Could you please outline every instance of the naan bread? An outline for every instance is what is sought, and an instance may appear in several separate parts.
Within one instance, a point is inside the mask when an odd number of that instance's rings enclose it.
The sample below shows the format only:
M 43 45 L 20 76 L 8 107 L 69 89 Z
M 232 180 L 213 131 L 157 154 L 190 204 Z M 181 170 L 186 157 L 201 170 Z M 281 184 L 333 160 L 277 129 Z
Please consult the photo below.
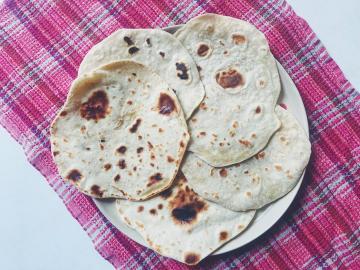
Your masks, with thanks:
M 275 60 L 271 53 L 265 36 L 252 25 L 247 22 L 228 17 L 211 14 L 206 14 L 193 19 L 174 34 L 181 41 L 194 59 L 200 70 L 200 76 L 205 88 L 206 95 L 198 110 L 193 115 L 189 122 L 189 128 L 192 140 L 188 149 L 213 166 L 219 167 L 238 163 L 254 155 L 264 147 L 272 135 L 279 128 L 280 123 L 274 112 L 274 108 L 280 92 L 280 82 Z
M 102 65 L 119 60 L 127 59 L 131 59 L 149 66 L 163 78 L 164 78 L 171 88 L 175 90 L 187 119 L 198 106 L 203 99 L 205 93 L 195 63 L 189 54 L 179 41 L 170 34 L 159 29 L 120 29 L 109 36 L 91 49 L 84 58 L 80 66 L 79 71 L 80 75 L 90 71 Z
M 119 61 L 102 67 L 97 70 L 76 79 L 72 85 L 66 103 L 54 121 L 51 127 L 51 145 L 54 158 L 61 176 L 75 185 L 83 192 L 94 197 L 104 198 L 108 197 L 125 198 L 136 200 L 146 199 L 170 186 L 177 172 L 189 139 L 186 123 L 181 107 L 176 96 L 166 82 L 148 68 L 138 63 L 131 61 Z
M 182 170 L 186 176 L 191 187 L 201 196 L 234 211 L 243 211 L 251 209 L 257 209 L 285 195 L 295 186 L 299 179 L 310 158 L 311 146 L 306 134 L 295 118 L 286 110 L 278 106 L 276 112 L 282 123 L 281 128 L 274 134 L 266 148 L 250 159 L 241 163 L 227 167 L 221 168 L 215 168 L 210 166 L 194 155 L 190 153 L 183 162 Z
M 255 215 L 255 211 L 241 212 L 235 212 L 224 208 L 216 204 L 204 200 L 195 193 L 188 187 L 186 179 L 180 171 L 171 188 L 148 200 L 141 202 L 134 202 L 122 200 L 117 200 L 117 209 L 122 220 L 131 227 L 138 231 L 152 249 L 165 256 L 170 257 L 187 264 L 194 265 L 228 241 L 235 237 L 247 227 Z

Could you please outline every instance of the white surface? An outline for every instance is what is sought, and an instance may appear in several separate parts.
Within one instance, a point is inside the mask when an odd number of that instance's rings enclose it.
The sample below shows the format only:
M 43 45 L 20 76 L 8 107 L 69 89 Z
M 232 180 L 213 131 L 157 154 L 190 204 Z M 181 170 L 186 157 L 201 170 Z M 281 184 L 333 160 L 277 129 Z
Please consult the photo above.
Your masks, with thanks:
M 303 179 L 304 173 L 298 183 L 287 195 L 266 207 L 258 210 L 254 219 L 249 227 L 237 237 L 220 248 L 213 254 L 221 254 L 243 246 L 257 238 L 269 229 L 285 212 L 295 197 L 301 185 Z M 289 111 L 294 115 L 308 135 L 308 124 L 304 106 L 296 87 L 289 76 L 279 63 L 277 63 L 281 81 L 282 89 L 278 103 L 283 103 L 287 105 Z M 98 207 L 108 219 L 111 222 L 122 232 L 135 241 L 147 247 L 151 248 L 136 231 L 130 228 L 118 218 L 115 200 L 107 201 L 94 199 L 95 202 Z M 167 29 L 172 34 L 178 27 L 171 27 Z
M 67 210 L 59 198 L 39 172 L 34 169 L 27 161 L 20 147 L 3 128 L 0 128 L 0 145 L 1 149 L 0 162 L 0 183 L 2 190 L 0 209 L 1 216 L 0 227 L 0 269 L 7 270 L 49 270 L 84 269 L 88 270 L 113 269 L 110 263 L 103 259 L 94 248 L 90 239 Z
M 287 2 L 291 5 L 297 14 L 306 20 L 322 42 L 331 56 L 340 67 L 349 81 L 351 82 L 357 91 L 360 91 L 360 18 L 359 14 L 360 6 L 360 0 L 347 0 L 343 1 L 333 0 L 288 0 Z
M 102 259 L 94 249 L 90 240 L 77 223 L 66 210 L 61 201 L 39 173 L 26 162 L 20 147 L 14 142 L 4 130 L 0 128 L 0 147 L 2 154 L 0 158 L 0 183 L 4 189 L 1 199 L 0 209 L 2 217 L 0 224 L 0 269 L 15 270 L 21 269 L 36 270 L 49 269 L 53 270 L 74 269 L 112 269 L 109 263 Z M 357 13 L 360 9 L 360 0 L 349 0 L 341 2 L 333 0 L 289 0 L 296 12 L 306 20 L 318 35 L 332 56 L 342 69 L 347 77 L 358 90 L 360 90 L 360 30 L 360 17 Z M 52 233 L 57 230 L 57 234 Z

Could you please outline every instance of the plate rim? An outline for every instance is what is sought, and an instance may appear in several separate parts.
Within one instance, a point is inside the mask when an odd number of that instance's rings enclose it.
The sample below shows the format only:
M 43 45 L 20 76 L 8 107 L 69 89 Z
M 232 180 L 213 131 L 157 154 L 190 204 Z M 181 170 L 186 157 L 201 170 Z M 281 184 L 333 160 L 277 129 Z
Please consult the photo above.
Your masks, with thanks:
M 281 208 L 281 212 L 270 222 L 256 235 L 247 237 L 249 238 L 238 245 L 235 242 L 240 242 L 241 236 L 246 233 L 256 220 L 259 209 L 249 226 L 237 236 L 228 242 L 221 246 L 211 254 L 208 256 L 220 255 L 242 247 L 250 243 L 258 238 L 273 227 L 281 218 L 289 208 L 293 202 L 303 182 L 304 176 L 306 172 L 307 166 L 306 166 L 297 184 L 285 195 L 265 207 L 265 210 L 276 205 L 280 205 L 282 200 L 288 200 L 286 206 Z M 299 122 L 302 127 L 309 138 L 309 128 L 307 116 L 304 104 L 297 88 L 295 84 L 282 65 L 278 62 L 276 58 L 274 57 L 276 61 L 282 87 L 280 97 L 283 92 L 283 84 L 286 80 L 291 87 L 295 89 L 294 93 L 296 97 L 300 102 L 300 108 L 298 108 L 301 112 L 301 116 L 302 120 L 298 119 L 295 114 L 294 116 Z M 100 200 L 95 198 L 92 198 L 99 211 L 106 217 L 108 221 L 122 233 L 137 243 L 148 248 L 150 248 L 142 238 L 137 231 L 129 227 L 120 219 L 116 220 L 129 230 L 133 231 L 137 235 L 137 239 L 131 236 L 118 226 L 114 224 L 113 219 L 107 212 L 105 205 L 104 207 L 104 200 Z M 175 33 L 184 24 L 182 24 L 161 28 L 165 31 L 171 34 Z M 111 200 L 108 200 L 105 204 L 110 203 L 108 202 L 115 204 L 115 199 Z

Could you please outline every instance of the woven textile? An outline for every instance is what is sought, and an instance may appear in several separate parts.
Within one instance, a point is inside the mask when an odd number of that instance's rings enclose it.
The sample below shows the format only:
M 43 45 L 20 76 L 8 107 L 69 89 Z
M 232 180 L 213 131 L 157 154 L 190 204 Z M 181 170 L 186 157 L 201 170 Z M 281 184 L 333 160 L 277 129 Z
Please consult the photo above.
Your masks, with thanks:
M 250 21 L 267 36 L 272 52 L 287 71 L 297 86 L 305 105 L 309 121 L 312 146 L 312 157 L 302 186 L 298 195 L 288 211 L 272 229 L 251 244 L 226 254 L 207 258 L 197 267 L 207 269 L 228 269 L 232 268 L 263 269 L 292 269 L 339 268 L 360 269 L 360 184 L 360 96 L 347 80 L 305 21 L 297 16 L 286 2 L 281 0 L 217 1 L 202 0 L 166 1 L 145 0 L 133 1 L 50 1 L 39 0 L 5 1 L 0 6 L 0 123 L 21 144 L 30 163 L 41 172 L 74 217 L 93 240 L 95 247 L 102 256 L 119 269 L 188 269 L 185 265 L 161 256 L 129 239 L 111 225 L 98 210 L 90 198 L 82 194 L 61 179 L 51 157 L 49 139 L 49 125 L 64 102 L 71 82 L 76 77 L 77 69 L 83 57 L 92 46 L 119 28 L 154 28 L 183 23 L 195 16 L 205 12 L 222 14 Z

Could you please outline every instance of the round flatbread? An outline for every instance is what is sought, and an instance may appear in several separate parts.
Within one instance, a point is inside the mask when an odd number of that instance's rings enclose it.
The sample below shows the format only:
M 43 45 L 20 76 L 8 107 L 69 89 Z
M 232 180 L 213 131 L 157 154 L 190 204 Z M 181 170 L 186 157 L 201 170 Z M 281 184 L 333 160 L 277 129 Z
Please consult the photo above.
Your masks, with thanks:
M 188 149 L 213 166 L 219 167 L 238 163 L 254 155 L 264 147 L 272 135 L 279 128 L 280 123 L 274 112 L 274 108 L 280 92 L 280 82 L 275 60 L 271 53 L 265 36 L 252 25 L 247 22 L 228 17 L 212 14 L 206 14 L 193 19 L 174 34 L 181 41 L 195 61 L 200 71 L 200 76 L 205 88 L 206 95 L 199 107 L 188 122 L 192 139 Z
M 166 82 L 148 68 L 139 63 L 131 61 L 119 61 L 102 67 L 75 80 L 71 88 L 66 102 L 51 126 L 51 142 L 52 152 L 60 174 L 64 179 L 71 182 L 83 192 L 92 196 L 102 198 L 111 197 L 138 200 L 145 199 L 157 193 L 170 186 L 177 172 L 189 139 L 186 123 L 181 107 L 176 96 Z
M 205 93 L 195 63 L 189 54 L 179 41 L 170 34 L 160 29 L 120 29 L 93 47 L 85 56 L 79 68 L 79 75 L 83 74 L 95 69 L 105 64 L 119 60 L 127 59 L 131 59 L 149 66 L 157 73 L 161 75 L 171 88 L 175 90 L 186 117 L 189 118 L 193 112 L 198 106 L 202 100 Z
M 180 172 L 171 188 L 148 200 L 141 202 L 133 202 L 122 200 L 117 200 L 117 207 L 120 218 L 129 226 L 139 232 L 150 247 L 159 253 L 190 265 L 196 264 L 225 243 L 234 238 L 248 226 L 255 215 L 255 211 L 241 212 L 235 212 L 224 208 L 214 203 L 204 200 L 190 189 L 185 178 L 181 172 Z
M 219 168 L 215 168 L 207 164 L 193 154 L 190 153 L 185 159 L 183 163 L 182 170 L 186 176 L 191 187 L 201 196 L 234 211 L 242 211 L 260 208 L 287 194 L 297 183 L 310 158 L 311 146 L 307 135 L 294 117 L 286 110 L 277 105 L 276 112 L 282 123 L 281 128 L 274 134 L 266 148 L 250 159 L 241 163 L 227 167 Z

